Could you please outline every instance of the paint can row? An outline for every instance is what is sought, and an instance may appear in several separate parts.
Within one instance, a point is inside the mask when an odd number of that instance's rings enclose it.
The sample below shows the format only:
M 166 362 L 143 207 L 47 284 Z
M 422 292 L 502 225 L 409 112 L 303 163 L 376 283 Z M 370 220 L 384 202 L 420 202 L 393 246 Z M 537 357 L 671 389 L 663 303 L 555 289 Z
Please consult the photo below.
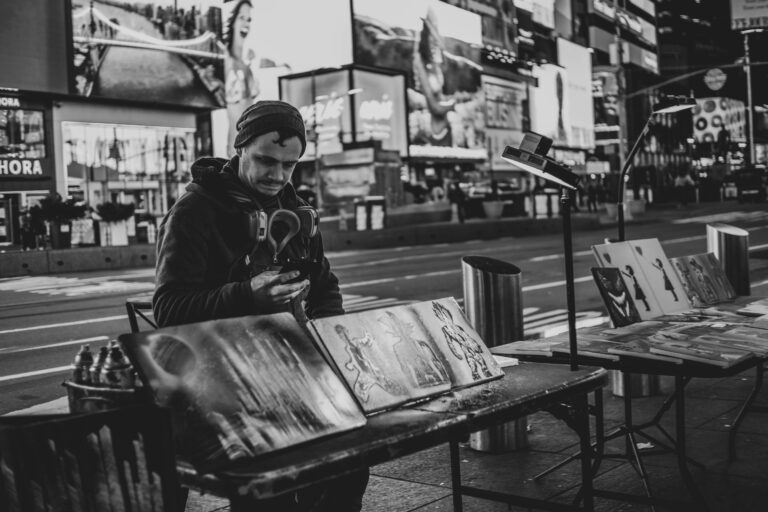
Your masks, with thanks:
M 89 345 L 83 345 L 75 356 L 72 366 L 72 382 L 89 386 L 128 389 L 138 387 L 139 381 L 136 377 L 134 369 L 128 360 L 119 344 L 116 340 L 111 340 L 107 346 L 102 346 L 96 354 L 91 351 Z

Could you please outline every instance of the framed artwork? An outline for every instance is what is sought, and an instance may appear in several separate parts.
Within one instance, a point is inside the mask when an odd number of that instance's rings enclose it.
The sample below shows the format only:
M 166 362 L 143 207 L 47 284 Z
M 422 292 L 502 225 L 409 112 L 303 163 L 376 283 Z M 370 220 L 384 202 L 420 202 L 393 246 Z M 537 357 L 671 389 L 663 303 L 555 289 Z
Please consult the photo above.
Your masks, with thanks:
M 610 318 L 614 327 L 621 327 L 641 320 L 630 293 L 623 280 L 620 270 L 615 267 L 592 267 L 591 271 Z
M 382 411 L 416 400 L 444 393 L 454 387 L 461 387 L 501 377 L 503 372 L 477 334 L 469 325 L 463 313 L 454 299 L 448 298 L 311 320 L 310 324 L 318 341 L 322 344 L 366 414 Z
M 690 309 L 692 307 L 684 288 L 657 238 L 633 240 L 627 242 L 632 249 L 636 260 L 649 282 L 663 312 L 669 314 Z
M 121 335 L 119 339 L 145 385 L 151 389 L 156 403 L 173 410 L 174 430 L 180 455 L 201 470 L 213 470 L 226 467 L 230 463 L 362 426 L 367 421 L 354 399 L 310 338 L 289 313 L 272 314 L 203 322 L 159 329 L 154 331 Z
M 704 307 L 716 303 L 716 297 L 708 295 L 707 290 L 702 289 L 699 282 L 688 262 L 689 258 L 684 256 L 680 257 L 670 258 L 670 265 L 680 281 L 684 291 L 693 307 Z
M 16 416 L 0 417 L 0 510 L 7 512 L 24 512 L 33 510 L 95 512 L 114 510 L 148 512 L 175 510 L 178 485 L 171 433 L 171 419 L 168 411 L 151 405 L 131 406 L 102 412 L 74 415 Z
M 649 320 L 665 313 L 657 299 L 652 285 L 635 256 L 635 252 L 628 242 L 618 242 L 591 246 L 599 264 L 604 267 L 617 267 L 621 273 L 625 286 L 630 293 L 641 320 Z

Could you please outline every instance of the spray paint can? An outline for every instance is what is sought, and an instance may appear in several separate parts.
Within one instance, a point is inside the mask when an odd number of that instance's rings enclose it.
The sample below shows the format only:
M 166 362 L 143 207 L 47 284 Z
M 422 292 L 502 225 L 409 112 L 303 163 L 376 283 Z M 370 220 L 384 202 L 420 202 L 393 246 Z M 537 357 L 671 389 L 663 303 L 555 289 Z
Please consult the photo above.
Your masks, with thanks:
M 80 384 L 89 384 L 90 382 L 89 368 L 93 363 L 93 355 L 88 345 L 82 345 L 75 357 L 71 367 L 72 371 L 72 382 Z
M 132 366 L 128 361 L 118 344 L 113 344 L 109 349 L 100 373 L 100 382 L 102 386 L 106 386 L 114 388 L 131 389 L 134 383 L 134 371 Z
M 101 370 L 108 355 L 109 351 L 108 347 L 102 346 L 99 351 L 93 363 L 90 367 L 89 371 L 90 373 L 91 385 L 96 386 L 101 385 Z

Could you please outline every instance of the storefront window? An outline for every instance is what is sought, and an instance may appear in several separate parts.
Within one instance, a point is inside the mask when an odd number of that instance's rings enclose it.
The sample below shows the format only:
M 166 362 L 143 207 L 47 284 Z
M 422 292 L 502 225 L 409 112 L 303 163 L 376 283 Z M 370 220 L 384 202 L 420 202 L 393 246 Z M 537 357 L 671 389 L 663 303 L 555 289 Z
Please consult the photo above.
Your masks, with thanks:
M 0 109 L 0 157 L 37 159 L 46 157 L 45 150 L 44 119 L 42 111 L 22 109 Z
M 106 201 L 115 201 L 135 204 L 137 212 L 161 215 L 179 197 L 190 178 L 190 167 L 194 157 L 194 130 L 174 128 L 65 122 L 63 126 L 64 162 L 67 170 L 68 190 L 71 196 L 80 196 L 93 206 Z

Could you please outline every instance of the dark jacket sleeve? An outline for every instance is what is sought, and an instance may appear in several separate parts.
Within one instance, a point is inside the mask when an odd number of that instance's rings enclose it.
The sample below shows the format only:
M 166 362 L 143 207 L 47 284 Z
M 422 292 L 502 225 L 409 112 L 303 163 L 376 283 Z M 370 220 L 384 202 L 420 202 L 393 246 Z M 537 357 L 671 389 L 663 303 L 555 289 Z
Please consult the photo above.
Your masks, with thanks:
M 216 243 L 217 235 L 211 217 L 199 208 L 187 207 L 171 211 L 159 230 L 157 246 L 156 287 L 153 299 L 154 317 L 161 327 L 221 318 L 242 316 L 256 313 L 249 281 L 229 282 L 223 278 L 218 280 L 210 277 L 218 272 L 224 275 L 227 261 L 213 261 L 216 249 L 211 246 Z M 222 268 L 210 268 L 214 264 Z
M 319 263 L 310 277 L 310 289 L 307 299 L 307 315 L 310 319 L 344 314 L 342 298 L 337 277 L 331 270 L 329 260 L 325 257 L 322 239 L 322 235 L 318 233 L 311 241 L 310 251 L 312 260 Z

